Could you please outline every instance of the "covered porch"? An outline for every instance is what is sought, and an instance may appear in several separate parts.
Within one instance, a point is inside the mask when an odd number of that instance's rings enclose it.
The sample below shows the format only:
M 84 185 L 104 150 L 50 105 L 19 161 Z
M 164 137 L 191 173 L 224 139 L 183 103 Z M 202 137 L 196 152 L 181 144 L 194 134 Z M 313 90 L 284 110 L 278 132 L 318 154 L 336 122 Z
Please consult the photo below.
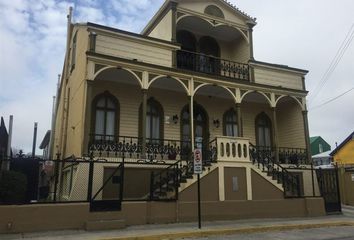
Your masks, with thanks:
M 215 84 L 146 72 L 139 72 L 128 69 L 112 67 L 107 67 L 98 70 L 93 81 L 87 81 L 86 121 L 83 139 L 83 154 L 92 153 L 96 156 L 103 157 L 127 158 L 142 162 L 152 163 L 157 162 L 168 162 L 182 160 L 191 160 L 192 149 L 199 148 L 203 150 L 203 158 L 207 161 L 220 161 L 227 158 L 233 161 L 250 161 L 250 148 L 259 152 L 266 153 L 279 163 L 299 165 L 304 164 L 309 164 L 307 146 L 307 116 L 302 104 L 301 99 L 290 96 L 266 92 L 231 87 L 220 84 Z

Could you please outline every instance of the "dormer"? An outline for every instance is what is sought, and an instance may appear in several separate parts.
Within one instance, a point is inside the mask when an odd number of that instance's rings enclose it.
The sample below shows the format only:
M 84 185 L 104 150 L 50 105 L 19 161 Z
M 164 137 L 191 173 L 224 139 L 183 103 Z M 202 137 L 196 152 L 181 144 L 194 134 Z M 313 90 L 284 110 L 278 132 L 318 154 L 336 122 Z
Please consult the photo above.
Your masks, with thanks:
M 252 29 L 256 24 L 255 19 L 247 15 L 239 10 L 234 6 L 223 0 L 167 0 L 141 33 L 144 35 L 178 43 L 181 45 L 181 50 L 177 52 L 177 56 L 176 67 L 200 72 L 209 73 L 242 79 L 248 79 L 248 61 L 253 59 L 252 34 Z

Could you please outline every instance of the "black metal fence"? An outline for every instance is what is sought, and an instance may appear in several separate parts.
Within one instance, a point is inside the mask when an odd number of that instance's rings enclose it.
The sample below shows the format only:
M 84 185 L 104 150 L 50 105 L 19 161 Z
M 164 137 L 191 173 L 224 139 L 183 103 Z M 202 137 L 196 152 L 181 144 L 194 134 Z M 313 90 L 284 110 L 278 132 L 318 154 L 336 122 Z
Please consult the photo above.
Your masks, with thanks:
M 169 163 L 159 162 L 148 162 L 137 159 L 126 163 L 125 158 L 123 153 L 123 158 L 107 158 L 90 156 L 80 158 L 72 157 L 65 159 L 44 160 L 39 158 L 35 158 L 23 156 L 12 158 L 3 159 L 0 163 L 3 168 L 0 172 L 0 205 L 22 204 L 55 203 L 72 203 L 89 202 L 92 211 L 104 211 L 108 206 L 110 210 L 117 210 L 120 206 L 120 202 L 125 201 L 164 201 L 177 200 L 179 183 L 193 170 L 192 165 L 192 161 L 186 160 L 170 161 Z

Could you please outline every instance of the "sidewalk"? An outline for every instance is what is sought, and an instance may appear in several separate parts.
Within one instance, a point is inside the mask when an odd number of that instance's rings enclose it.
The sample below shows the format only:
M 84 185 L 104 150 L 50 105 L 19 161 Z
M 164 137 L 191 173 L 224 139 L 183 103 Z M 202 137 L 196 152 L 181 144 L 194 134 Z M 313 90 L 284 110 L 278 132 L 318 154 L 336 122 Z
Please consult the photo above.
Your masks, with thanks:
M 47 239 L 54 240 L 71 239 L 75 240 L 108 239 L 139 239 L 144 240 L 167 239 L 173 239 L 191 237 L 204 237 L 214 235 L 222 235 L 244 233 L 251 233 L 286 230 L 329 227 L 348 226 L 354 226 L 354 218 L 349 216 L 341 215 L 333 215 L 329 216 L 316 218 L 271 219 L 257 219 L 230 221 L 202 222 L 202 229 L 198 230 L 197 223 L 181 223 L 175 224 L 153 225 L 132 226 L 121 230 L 88 232 L 84 231 L 65 231 L 47 232 L 20 234 L 0 234 L 0 239 L 4 240 L 11 239 L 37 239 L 42 240 Z

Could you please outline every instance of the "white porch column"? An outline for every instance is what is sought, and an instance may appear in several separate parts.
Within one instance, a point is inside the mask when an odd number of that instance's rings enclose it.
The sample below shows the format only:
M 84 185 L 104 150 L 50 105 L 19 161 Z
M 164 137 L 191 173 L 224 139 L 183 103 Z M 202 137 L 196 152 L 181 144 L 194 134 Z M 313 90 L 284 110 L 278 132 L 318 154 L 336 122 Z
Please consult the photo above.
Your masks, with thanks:
M 191 146 L 191 151 L 193 152 L 195 147 L 194 146 L 194 109 L 193 104 L 194 106 L 193 100 L 193 96 L 189 96 L 190 100 L 189 108 L 190 112 L 190 130 Z
M 146 159 L 146 127 L 147 109 L 147 89 L 142 89 L 142 120 L 141 118 L 142 124 L 141 122 L 142 129 L 141 127 L 142 131 L 141 133 L 142 139 L 142 150 L 141 157 L 142 159 Z
M 272 115 L 273 113 L 272 120 L 273 124 L 272 127 L 273 133 L 272 131 L 273 137 L 273 145 L 275 152 L 275 160 L 278 164 L 279 160 L 279 149 L 278 136 L 277 119 L 276 112 L 276 108 L 274 107 L 272 107 Z
M 241 109 L 241 105 L 240 103 L 236 103 L 236 107 L 237 119 L 238 137 L 243 137 L 243 129 L 242 122 Z

